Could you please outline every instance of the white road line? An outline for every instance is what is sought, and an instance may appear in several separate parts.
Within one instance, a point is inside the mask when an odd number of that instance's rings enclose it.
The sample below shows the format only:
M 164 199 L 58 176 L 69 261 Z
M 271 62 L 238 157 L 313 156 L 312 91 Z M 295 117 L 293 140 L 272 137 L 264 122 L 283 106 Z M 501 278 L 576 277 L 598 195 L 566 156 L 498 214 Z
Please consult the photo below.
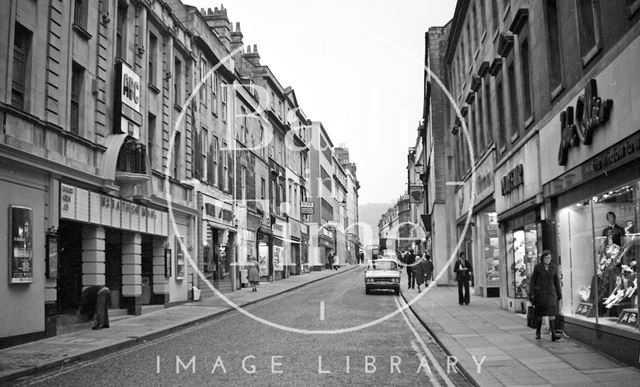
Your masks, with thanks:
M 455 386 L 448 376 L 447 374 L 437 361 L 434 355 L 428 348 L 426 344 L 422 338 L 418 333 L 410 322 L 404 310 L 401 310 L 401 314 L 403 317 L 405 322 L 416 338 L 422 349 L 427 357 L 431 362 L 441 378 L 445 382 L 448 387 L 455 387 Z M 398 301 L 399 297 L 394 297 L 394 301 L 395 301 L 399 309 L 403 309 L 401 303 Z M 440 385 L 437 381 L 433 385 Z
M 324 321 L 325 317 L 325 305 L 324 301 L 321 301 L 320 304 L 320 320 L 323 321 Z

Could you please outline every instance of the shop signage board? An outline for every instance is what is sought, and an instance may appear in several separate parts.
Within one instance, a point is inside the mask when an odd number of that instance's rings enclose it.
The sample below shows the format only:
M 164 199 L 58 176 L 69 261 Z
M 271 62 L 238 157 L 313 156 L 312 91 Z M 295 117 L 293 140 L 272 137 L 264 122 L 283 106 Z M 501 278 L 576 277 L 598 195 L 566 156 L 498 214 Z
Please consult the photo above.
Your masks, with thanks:
M 86 190 L 67 184 L 60 184 L 60 218 L 115 228 L 164 236 L 168 236 L 168 216 L 166 212 L 154 209 L 135 203 Z
M 284 258 L 284 248 L 280 246 L 274 244 L 273 249 L 273 262 L 274 270 L 279 271 L 283 270 Z
M 314 203 L 312 202 L 301 202 L 301 214 L 304 215 L 313 215 L 314 213 Z
M 298 221 L 290 218 L 289 221 L 289 229 L 290 235 L 293 239 L 294 238 L 300 239 L 301 235 L 301 223 Z
M 27 207 L 15 206 L 9 206 L 9 255 L 9 284 L 33 283 L 33 222 L 32 209 Z
M 584 94 L 579 97 L 575 106 L 575 117 L 574 114 L 574 108 L 570 106 L 560 114 L 560 137 L 558 155 L 558 164 L 563 166 L 567 164 L 569 150 L 573 147 L 577 147 L 581 145 L 591 145 L 594 131 L 608 122 L 611 109 L 613 106 L 613 101 L 609 99 L 603 99 L 598 95 L 596 79 L 591 79 L 585 87 Z
M 472 180 L 468 179 L 456 192 L 456 200 L 455 215 L 457 220 L 466 215 L 472 202 L 474 206 L 493 194 L 494 190 L 495 155 L 493 151 L 479 164 L 474 173 L 476 194 L 473 199 L 471 190 Z
M 230 227 L 234 227 L 234 221 L 233 208 L 231 204 L 222 201 L 208 196 L 203 195 L 203 218 L 206 220 L 211 221 Z
M 522 164 L 518 164 L 515 168 L 511 169 L 506 175 L 502 177 L 501 184 L 501 192 L 503 196 L 507 195 L 516 189 L 524 184 L 524 169 Z
M 634 328 L 638 327 L 638 310 L 636 309 L 624 309 L 620 314 L 617 324 L 622 325 L 629 326 Z
M 496 211 L 499 215 L 528 201 L 535 198 L 541 193 L 540 176 L 537 172 L 540 164 L 540 159 L 538 151 L 539 143 L 537 134 L 530 136 L 527 142 L 505 161 L 496 168 L 494 182 L 495 190 Z M 497 192 L 503 193 L 498 196 Z
M 285 237 L 286 231 L 286 222 L 276 218 L 276 222 L 272 225 L 273 235 L 281 237 Z

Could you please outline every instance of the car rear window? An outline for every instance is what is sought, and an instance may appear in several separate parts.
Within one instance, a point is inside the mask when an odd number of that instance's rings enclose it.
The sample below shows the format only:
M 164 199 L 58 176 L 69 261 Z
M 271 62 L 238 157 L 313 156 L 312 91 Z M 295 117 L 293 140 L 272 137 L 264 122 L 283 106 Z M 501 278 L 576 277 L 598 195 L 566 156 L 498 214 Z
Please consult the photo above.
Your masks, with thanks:
M 395 270 L 397 269 L 397 265 L 395 262 L 391 261 L 378 261 L 376 262 L 371 262 L 369 266 L 369 270 Z

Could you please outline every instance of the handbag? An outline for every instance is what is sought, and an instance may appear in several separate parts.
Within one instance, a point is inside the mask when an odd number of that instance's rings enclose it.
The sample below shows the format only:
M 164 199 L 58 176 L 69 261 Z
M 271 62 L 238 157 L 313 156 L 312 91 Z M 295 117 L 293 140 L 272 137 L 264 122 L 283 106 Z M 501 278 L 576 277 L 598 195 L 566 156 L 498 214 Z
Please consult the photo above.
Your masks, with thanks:
M 527 325 L 529 328 L 536 329 L 535 306 L 528 306 L 527 311 Z

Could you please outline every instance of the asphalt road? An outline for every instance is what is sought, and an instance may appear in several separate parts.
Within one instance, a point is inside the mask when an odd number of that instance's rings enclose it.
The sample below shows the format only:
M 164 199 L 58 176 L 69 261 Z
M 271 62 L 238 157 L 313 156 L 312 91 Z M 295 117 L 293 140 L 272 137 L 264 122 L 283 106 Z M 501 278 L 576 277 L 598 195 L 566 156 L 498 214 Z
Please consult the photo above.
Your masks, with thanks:
M 462 376 L 447 366 L 447 357 L 408 310 L 389 319 L 355 331 L 341 332 L 376 320 L 397 310 L 402 300 L 390 293 L 364 294 L 363 269 L 359 268 L 315 283 L 292 292 L 252 305 L 247 311 L 271 323 L 301 330 L 332 331 L 326 334 L 292 332 L 260 322 L 238 312 L 233 312 L 195 327 L 91 361 L 69 365 L 63 369 L 36 376 L 22 381 L 22 385 L 63 386 L 182 386 L 341 385 L 420 386 L 429 385 L 470 385 Z

